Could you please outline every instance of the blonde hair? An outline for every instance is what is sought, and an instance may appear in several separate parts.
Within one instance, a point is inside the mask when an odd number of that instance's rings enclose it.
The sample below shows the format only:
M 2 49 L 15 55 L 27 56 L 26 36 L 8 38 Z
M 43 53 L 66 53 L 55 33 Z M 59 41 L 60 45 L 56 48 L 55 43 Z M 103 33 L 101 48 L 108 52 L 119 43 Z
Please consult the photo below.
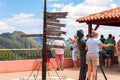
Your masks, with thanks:
M 91 37 L 93 37 L 97 34 L 99 33 L 96 31 L 92 31 L 91 33 Z
M 78 37 L 75 33 L 74 38 L 74 39 L 78 39 L 76 38 Z

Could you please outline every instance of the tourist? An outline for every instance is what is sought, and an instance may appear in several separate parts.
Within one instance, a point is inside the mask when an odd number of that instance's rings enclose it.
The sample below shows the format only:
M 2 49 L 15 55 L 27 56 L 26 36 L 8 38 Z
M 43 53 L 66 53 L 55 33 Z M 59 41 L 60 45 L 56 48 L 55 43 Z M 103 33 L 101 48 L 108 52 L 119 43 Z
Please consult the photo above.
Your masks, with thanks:
M 97 67 L 99 64 L 99 53 L 98 55 L 99 51 L 99 46 L 105 47 L 112 46 L 114 46 L 112 44 L 108 44 L 106 45 L 102 43 L 98 38 L 97 40 L 98 36 L 98 33 L 96 31 L 92 31 L 91 36 L 91 38 L 87 40 L 86 45 L 86 49 L 88 50 L 86 56 L 86 64 L 88 65 L 88 69 L 87 76 L 88 80 L 92 80 L 90 79 L 95 80 L 97 79 L 95 79 L 96 77 L 96 73 Z
M 46 55 L 46 59 L 47 65 L 46 63 L 47 69 L 48 70 L 50 70 L 49 63 L 50 65 L 50 58 L 52 57 L 51 48 L 48 46 L 51 45 L 50 40 L 51 39 L 47 39 L 47 41 L 46 39 L 47 48 L 46 52 L 47 50 Z
M 106 57 L 105 60 L 105 67 L 111 67 L 111 59 L 113 56 L 114 50 L 114 46 L 109 46 L 105 48 L 105 52 L 108 56 L 109 54 L 109 57 Z M 109 34 L 107 39 L 105 40 L 105 44 L 113 44 L 114 45 L 115 44 L 113 39 L 112 38 L 112 34 Z
M 64 63 L 64 49 L 66 46 L 65 42 L 62 40 L 55 40 L 53 43 L 53 45 L 57 47 L 58 46 L 62 46 L 64 48 L 55 48 L 55 60 L 57 64 L 57 69 L 55 70 L 64 70 L 63 61 Z
M 103 44 L 105 41 L 104 35 L 102 35 L 100 36 L 100 40 Z
M 72 56 L 73 64 L 74 64 L 73 68 L 77 68 L 77 55 L 78 51 L 77 44 L 77 35 L 74 35 L 74 39 L 69 38 L 69 43 L 72 44 L 72 49 L 71 53 L 72 51 Z

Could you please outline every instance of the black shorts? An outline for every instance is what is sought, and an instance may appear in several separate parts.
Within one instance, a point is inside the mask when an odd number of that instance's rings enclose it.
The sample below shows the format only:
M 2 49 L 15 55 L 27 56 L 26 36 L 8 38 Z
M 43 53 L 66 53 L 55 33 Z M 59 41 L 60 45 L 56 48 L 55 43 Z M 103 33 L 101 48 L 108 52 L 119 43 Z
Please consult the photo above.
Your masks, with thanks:
M 113 56 L 113 50 L 105 50 L 105 52 L 109 57 L 106 56 L 105 59 L 112 58 Z

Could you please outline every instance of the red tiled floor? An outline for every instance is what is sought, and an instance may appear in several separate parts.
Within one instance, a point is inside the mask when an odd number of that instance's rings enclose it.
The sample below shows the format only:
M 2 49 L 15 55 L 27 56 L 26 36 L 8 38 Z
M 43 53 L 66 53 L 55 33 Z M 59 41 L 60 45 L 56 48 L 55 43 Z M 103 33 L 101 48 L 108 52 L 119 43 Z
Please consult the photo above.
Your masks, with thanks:
M 71 78 L 72 79 L 68 79 L 69 80 L 73 79 L 74 80 L 78 80 L 79 70 L 79 68 L 75 69 L 69 68 L 65 68 L 64 71 L 57 71 L 57 72 L 54 70 L 49 71 L 45 72 L 47 73 L 47 78 L 49 73 L 51 77 L 58 77 L 57 74 L 58 73 L 60 77 L 66 78 L 65 77 L 67 78 Z M 32 71 L 27 71 L 25 72 L 21 72 L 7 73 L 0 73 L 0 80 L 19 80 L 24 77 L 24 78 L 28 78 L 28 75 L 29 77 Z M 103 67 L 103 68 L 108 80 L 120 80 L 120 73 L 117 72 L 117 65 L 113 65 L 115 66 L 112 66 L 112 68 L 107 68 Z M 103 75 L 100 69 L 99 68 L 97 75 L 97 80 L 105 80 Z M 31 77 L 35 76 L 36 75 L 38 71 L 34 71 L 34 72 Z M 42 71 L 39 71 L 38 76 L 39 77 L 41 77 L 42 73 Z M 49 80 L 53 80 L 51 79 L 46 79 Z M 56 79 L 54 80 L 58 80 L 60 79 Z M 28 79 L 31 80 L 33 79 Z M 64 79 L 66 80 L 68 80 L 66 79 Z M 22 80 L 24 79 L 21 79 Z

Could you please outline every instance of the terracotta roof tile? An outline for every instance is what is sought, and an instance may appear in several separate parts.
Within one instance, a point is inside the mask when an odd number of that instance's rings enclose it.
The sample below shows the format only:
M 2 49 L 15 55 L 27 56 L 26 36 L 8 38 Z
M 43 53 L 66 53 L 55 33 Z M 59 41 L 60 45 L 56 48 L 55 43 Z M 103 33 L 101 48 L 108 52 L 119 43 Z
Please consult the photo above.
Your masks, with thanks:
M 98 13 L 89 15 L 89 16 L 82 17 L 77 19 L 76 21 L 80 23 L 85 22 L 89 22 L 90 20 L 90 22 L 98 20 L 96 21 L 100 20 L 111 19 L 116 19 L 120 18 L 120 7 L 119 7 L 109 10 Z

